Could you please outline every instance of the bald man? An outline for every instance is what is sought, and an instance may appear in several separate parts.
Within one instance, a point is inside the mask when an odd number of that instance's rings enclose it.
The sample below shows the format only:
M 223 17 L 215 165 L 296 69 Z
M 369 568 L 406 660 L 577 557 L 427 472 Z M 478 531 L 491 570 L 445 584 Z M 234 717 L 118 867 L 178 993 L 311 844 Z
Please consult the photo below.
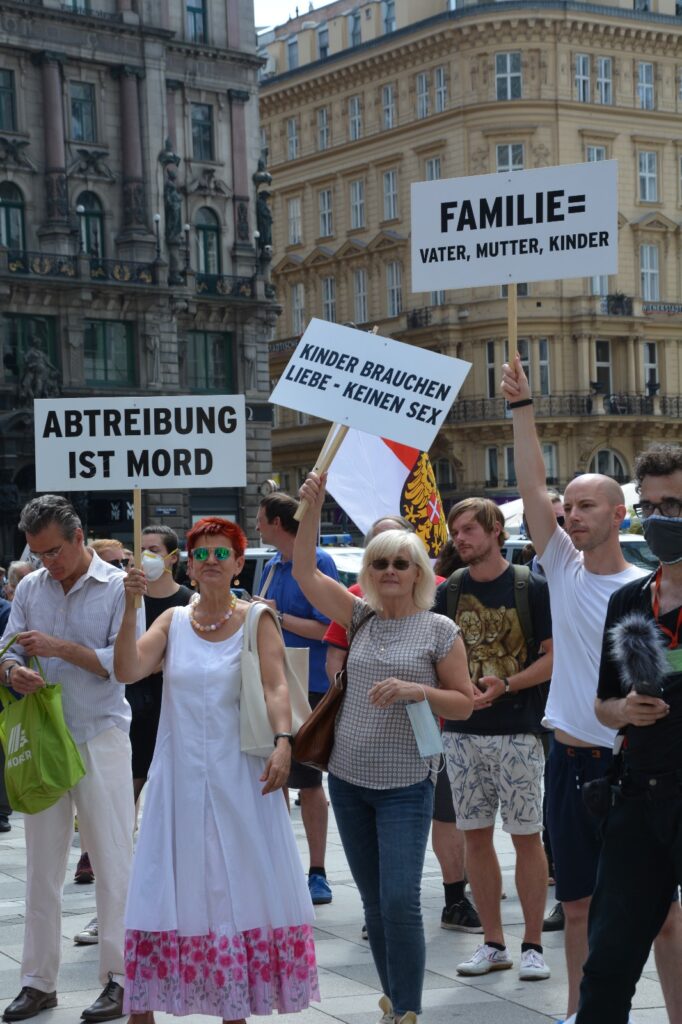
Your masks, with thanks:
M 616 732 L 596 719 L 595 706 L 603 632 L 609 598 L 619 588 L 647 573 L 624 560 L 618 536 L 626 511 L 622 489 L 612 478 L 597 474 L 581 474 L 567 485 L 564 497 L 565 529 L 559 526 L 546 488 L 544 460 L 536 432 L 529 384 L 517 355 L 512 364 L 504 366 L 502 391 L 512 408 L 516 475 L 530 532 L 548 581 L 553 625 L 554 664 L 544 723 L 554 730 L 548 781 L 548 825 L 555 865 L 556 895 L 563 905 L 565 918 L 565 948 L 569 986 L 567 1019 L 576 1012 L 583 966 L 588 954 L 587 922 L 601 845 L 598 820 L 589 814 L 582 801 L 581 784 L 605 775 L 610 767 Z M 657 965 L 670 1021 L 682 1021 L 682 984 L 678 978 L 682 952 L 682 917 L 679 904 L 674 904 L 655 945 Z

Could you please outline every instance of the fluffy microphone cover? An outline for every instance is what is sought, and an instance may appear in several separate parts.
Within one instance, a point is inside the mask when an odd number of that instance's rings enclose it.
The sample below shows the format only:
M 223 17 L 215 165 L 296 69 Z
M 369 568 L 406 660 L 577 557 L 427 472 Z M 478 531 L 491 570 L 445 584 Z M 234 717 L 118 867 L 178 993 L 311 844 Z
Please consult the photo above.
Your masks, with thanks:
M 665 642 L 654 620 L 641 612 L 632 612 L 625 616 L 609 630 L 608 635 L 611 655 L 618 666 L 622 691 L 625 696 L 633 687 L 637 693 L 653 696 L 661 696 L 663 679 L 670 670 L 665 652 L 666 648 Z

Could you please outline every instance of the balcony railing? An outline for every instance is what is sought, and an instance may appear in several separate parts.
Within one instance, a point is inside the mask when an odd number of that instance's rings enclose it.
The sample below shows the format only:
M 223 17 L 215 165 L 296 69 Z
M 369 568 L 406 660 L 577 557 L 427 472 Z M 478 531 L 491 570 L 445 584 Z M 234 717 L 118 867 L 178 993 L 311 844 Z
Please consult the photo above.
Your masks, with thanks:
M 43 277 L 49 276 L 67 278 L 78 278 L 78 258 L 73 255 L 54 254 L 37 252 L 9 250 L 7 264 L 9 273 L 13 274 L 32 275 Z
M 602 407 L 604 414 L 626 416 L 650 416 L 656 413 L 656 399 L 651 396 L 614 394 L 602 396 L 568 394 L 552 396 L 534 396 L 534 415 L 539 418 L 554 417 L 577 417 L 601 414 Z M 504 398 L 460 399 L 455 402 L 447 416 L 447 421 L 451 423 L 461 423 L 510 419 L 511 414 Z M 682 397 L 660 398 L 661 414 L 682 417 Z
M 410 329 L 419 329 L 430 325 L 432 320 L 432 311 L 430 307 L 422 307 L 409 310 L 407 313 L 407 327 Z
M 601 297 L 601 310 L 602 314 L 612 315 L 633 316 L 633 298 L 620 293 L 616 293 Z
M 196 290 L 197 294 L 221 298 L 228 297 L 235 299 L 252 299 L 255 295 L 254 278 L 222 275 L 196 274 Z
M 662 415 L 677 418 L 682 418 L 682 397 L 678 395 L 679 396 L 662 396 L 660 400 Z
M 154 264 L 136 261 L 110 259 L 90 258 L 90 279 L 98 281 L 112 281 L 124 284 L 152 285 L 156 283 L 156 268 Z

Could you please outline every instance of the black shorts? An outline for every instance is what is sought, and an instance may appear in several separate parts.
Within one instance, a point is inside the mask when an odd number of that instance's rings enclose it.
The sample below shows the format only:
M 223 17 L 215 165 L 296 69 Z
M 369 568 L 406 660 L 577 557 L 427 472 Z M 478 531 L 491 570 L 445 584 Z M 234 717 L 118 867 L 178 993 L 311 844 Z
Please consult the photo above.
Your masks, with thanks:
M 292 760 L 290 772 L 287 782 L 287 787 L 293 789 L 309 789 L 316 788 L 322 785 L 323 773 L 317 769 Z M 311 709 L 314 709 L 324 696 L 324 693 L 313 692 L 309 692 L 308 698 Z
M 160 713 L 160 704 L 156 705 L 148 705 L 141 711 L 133 711 L 130 729 L 130 739 L 132 751 L 132 773 L 133 779 L 146 779 L 149 771 L 154 752 L 158 729 Z
M 432 817 L 434 821 L 445 823 L 456 824 L 456 819 L 450 782 L 445 765 L 444 757 L 442 756 L 440 762 L 435 787 L 433 813 Z

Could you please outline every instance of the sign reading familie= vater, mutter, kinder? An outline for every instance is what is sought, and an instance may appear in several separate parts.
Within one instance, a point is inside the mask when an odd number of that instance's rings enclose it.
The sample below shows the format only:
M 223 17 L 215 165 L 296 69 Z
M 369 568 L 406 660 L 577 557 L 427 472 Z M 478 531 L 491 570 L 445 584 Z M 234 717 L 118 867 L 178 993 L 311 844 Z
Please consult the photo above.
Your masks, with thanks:
M 613 274 L 617 272 L 618 226 L 616 161 L 603 161 L 412 184 L 412 289 L 416 291 Z

